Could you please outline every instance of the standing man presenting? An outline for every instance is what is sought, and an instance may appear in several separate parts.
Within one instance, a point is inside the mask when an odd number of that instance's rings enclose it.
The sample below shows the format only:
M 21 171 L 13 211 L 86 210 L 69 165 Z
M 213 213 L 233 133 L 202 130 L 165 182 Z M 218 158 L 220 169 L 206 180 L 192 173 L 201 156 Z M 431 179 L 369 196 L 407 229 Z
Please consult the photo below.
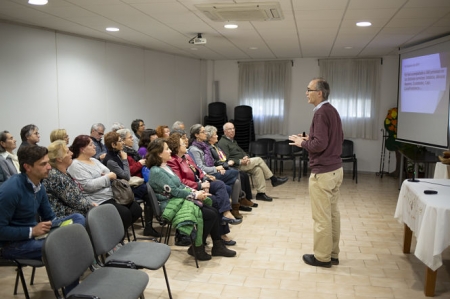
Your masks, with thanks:
M 303 254 L 303 261 L 312 266 L 328 267 L 339 264 L 340 214 L 338 207 L 338 202 L 340 195 L 339 189 L 343 179 L 343 173 L 341 156 L 343 139 L 343 133 L 341 120 L 337 111 L 328 101 L 330 90 L 329 84 L 323 78 L 315 78 L 308 84 L 306 95 L 309 103 L 314 105 L 314 114 L 309 135 L 292 135 L 288 138 L 293 142 L 289 144 L 304 148 L 309 153 L 311 173 L 309 180 L 309 192 L 311 200 L 312 214 L 314 222 L 314 254 Z

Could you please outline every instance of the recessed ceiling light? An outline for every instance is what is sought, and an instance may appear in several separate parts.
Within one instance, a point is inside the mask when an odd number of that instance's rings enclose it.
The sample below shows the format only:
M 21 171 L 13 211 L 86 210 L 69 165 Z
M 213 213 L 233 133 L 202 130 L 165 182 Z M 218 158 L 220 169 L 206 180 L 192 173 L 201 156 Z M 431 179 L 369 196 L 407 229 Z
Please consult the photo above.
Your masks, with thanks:
M 250 50 L 257 50 L 259 48 L 255 47 L 249 47 Z
M 225 23 L 224 28 L 230 29 L 234 29 L 238 28 L 238 25 L 234 24 L 226 24 Z
M 350 46 L 345 46 L 344 49 L 352 49 L 354 47 Z
M 372 25 L 371 22 L 363 21 L 361 22 L 357 22 L 356 25 L 360 27 L 367 27 Z
M 34 5 L 46 5 L 48 2 L 48 0 L 29 0 L 28 3 Z
M 119 28 L 113 27 L 110 27 L 106 28 L 106 30 L 111 32 L 115 32 L 119 31 Z

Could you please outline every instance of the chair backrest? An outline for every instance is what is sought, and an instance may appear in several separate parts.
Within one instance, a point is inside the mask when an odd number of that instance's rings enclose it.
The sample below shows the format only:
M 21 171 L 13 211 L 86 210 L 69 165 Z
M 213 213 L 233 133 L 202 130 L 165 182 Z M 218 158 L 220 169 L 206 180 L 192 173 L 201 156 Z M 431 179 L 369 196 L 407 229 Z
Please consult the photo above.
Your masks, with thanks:
M 342 151 L 341 158 L 352 158 L 354 154 L 353 147 L 354 146 L 353 141 L 345 139 L 344 139 L 342 147 Z
M 94 260 L 94 254 L 91 242 L 85 228 L 79 224 L 74 224 L 62 227 L 51 232 L 45 240 L 42 249 L 42 255 L 52 289 L 56 291 L 72 283 L 79 278 L 92 263 Z
M 226 116 L 227 112 L 226 107 L 226 103 L 222 102 L 213 102 L 208 105 L 208 113 L 210 117 L 217 117 Z
M 269 154 L 270 153 L 272 153 L 274 149 L 274 145 L 276 141 L 275 139 L 269 138 L 261 138 L 256 140 L 257 141 L 261 143 L 265 143 L 267 146 Z
M 237 121 L 248 121 L 253 119 L 252 108 L 251 106 L 243 105 L 239 105 L 241 106 L 236 106 L 234 109 L 234 120 Z
M 257 140 L 258 141 L 252 141 L 249 146 L 249 154 L 251 155 L 260 156 L 264 156 L 268 155 L 269 151 L 267 143 L 263 142 L 261 142 Z
M 289 145 L 289 141 L 277 141 L 279 142 L 275 142 L 274 149 L 274 155 L 285 156 L 289 156 L 293 154 L 293 146 Z
M 147 187 L 148 193 L 150 199 L 151 205 L 151 207 L 155 216 L 158 220 L 160 220 L 162 213 L 159 203 L 159 202 L 153 189 L 150 185 L 151 184 L 147 183 Z
M 124 231 L 123 224 L 119 213 L 114 205 L 110 204 L 103 204 L 91 209 L 86 216 L 86 228 L 93 244 L 95 255 L 98 256 L 102 255 L 113 249 L 116 245 L 122 241 L 125 232 Z

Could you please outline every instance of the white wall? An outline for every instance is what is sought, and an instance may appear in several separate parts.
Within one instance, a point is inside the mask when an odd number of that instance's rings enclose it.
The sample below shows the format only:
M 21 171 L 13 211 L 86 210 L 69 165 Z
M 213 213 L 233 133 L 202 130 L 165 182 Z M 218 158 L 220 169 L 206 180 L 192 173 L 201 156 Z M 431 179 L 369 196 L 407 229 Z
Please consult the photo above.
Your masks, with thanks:
M 319 75 L 319 68 L 317 59 L 295 59 L 292 71 L 292 100 L 288 114 L 288 130 L 289 134 L 300 133 L 304 131 L 308 132 L 313 114 L 312 112 L 313 106 L 307 103 L 305 92 L 308 84 L 311 79 Z M 239 105 L 238 98 L 238 65 L 237 61 L 215 61 L 213 69 L 214 73 L 211 80 L 219 81 L 220 89 L 219 88 L 220 95 L 219 99 L 227 104 L 227 110 L 228 118 L 233 118 L 234 112 L 234 106 Z M 383 57 L 381 81 L 380 113 L 378 128 L 384 128 L 383 122 L 389 109 L 397 106 L 398 56 Z M 378 140 L 353 139 L 358 160 L 358 171 L 371 172 L 379 172 L 382 140 L 381 130 Z M 395 170 L 395 156 L 392 152 L 391 156 L 390 171 Z M 277 139 L 282 139 L 287 138 L 287 135 L 272 135 L 264 137 L 269 137 Z M 346 170 L 351 169 L 350 163 L 344 166 Z M 385 164 L 385 171 L 387 171 L 387 161 Z
M 89 134 L 90 126 L 96 122 L 104 123 L 108 132 L 112 123 L 118 121 L 129 127 L 133 119 L 142 118 L 148 128 L 154 128 L 159 125 L 172 125 L 175 120 L 183 120 L 187 126 L 200 122 L 206 105 L 206 70 L 205 63 L 199 60 L 145 50 L 140 48 L 61 34 L 49 31 L 7 24 L 0 24 L 0 101 L 1 107 L 0 130 L 8 130 L 20 141 L 19 131 L 25 124 L 34 123 L 40 128 L 41 138 L 40 145 L 48 145 L 50 131 L 59 127 L 68 130 L 71 139 L 80 134 Z

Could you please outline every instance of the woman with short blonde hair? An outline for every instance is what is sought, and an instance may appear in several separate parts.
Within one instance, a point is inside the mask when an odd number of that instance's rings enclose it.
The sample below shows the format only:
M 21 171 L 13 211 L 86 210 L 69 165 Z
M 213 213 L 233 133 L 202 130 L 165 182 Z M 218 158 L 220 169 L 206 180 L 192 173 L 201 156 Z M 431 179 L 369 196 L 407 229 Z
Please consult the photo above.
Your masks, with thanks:
M 54 129 L 50 134 L 50 142 L 53 142 L 57 140 L 63 140 L 67 143 L 65 144 L 69 144 L 69 137 L 66 130 L 64 129 Z

